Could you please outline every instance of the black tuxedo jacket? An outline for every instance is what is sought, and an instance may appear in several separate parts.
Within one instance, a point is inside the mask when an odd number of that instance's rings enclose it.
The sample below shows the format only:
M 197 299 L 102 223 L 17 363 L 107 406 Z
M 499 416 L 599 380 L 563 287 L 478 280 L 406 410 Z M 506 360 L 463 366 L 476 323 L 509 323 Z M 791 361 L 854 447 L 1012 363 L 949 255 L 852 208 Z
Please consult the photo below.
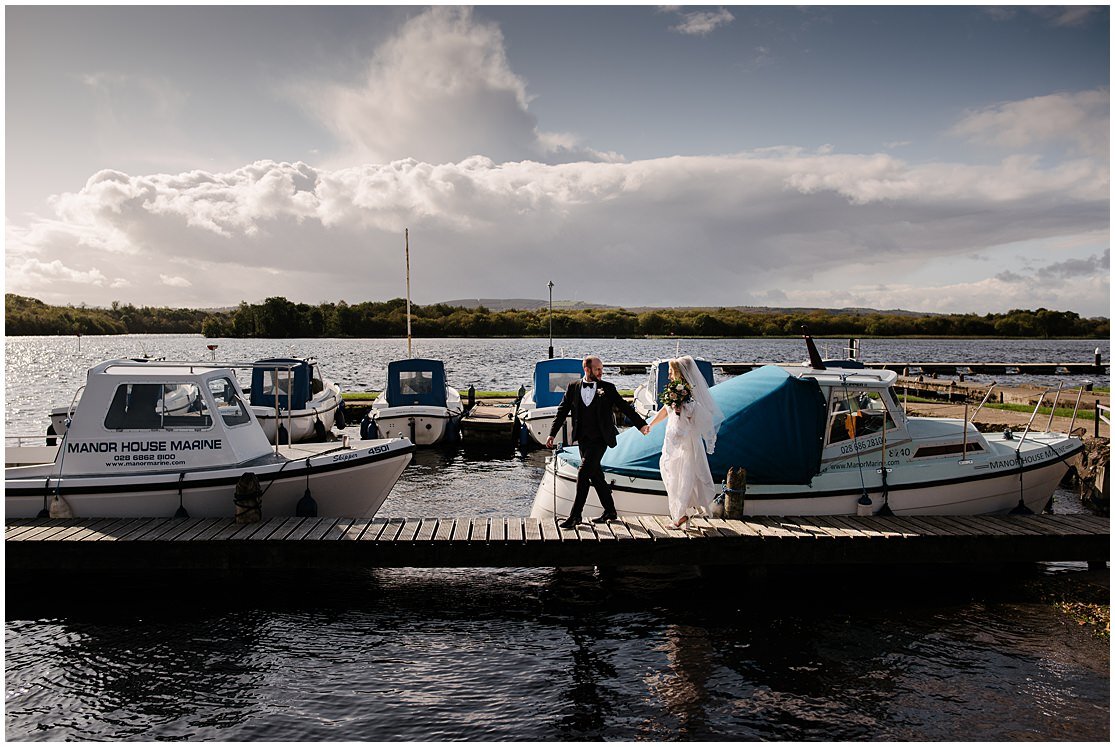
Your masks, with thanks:
M 572 413 L 573 423 L 572 438 L 580 443 L 587 419 L 594 418 L 599 425 L 599 432 L 609 447 L 616 446 L 617 430 L 612 408 L 617 408 L 632 422 L 640 428 L 647 424 L 611 383 L 602 381 L 596 383 L 593 404 L 587 407 L 583 402 L 582 393 L 583 378 L 569 385 L 560 404 L 549 436 L 556 436 L 568 415 Z

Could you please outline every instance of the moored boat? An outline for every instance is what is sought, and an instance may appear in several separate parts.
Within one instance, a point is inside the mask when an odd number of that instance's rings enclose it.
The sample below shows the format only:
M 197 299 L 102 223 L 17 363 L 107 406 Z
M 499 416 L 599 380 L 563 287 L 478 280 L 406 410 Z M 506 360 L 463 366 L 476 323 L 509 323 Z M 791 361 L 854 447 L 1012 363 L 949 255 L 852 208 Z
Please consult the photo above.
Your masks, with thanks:
M 980 433 L 969 420 L 907 417 L 892 390 L 897 374 L 856 364 L 822 363 L 818 356 L 802 367 L 766 366 L 718 384 L 710 392 L 726 417 L 719 430 L 716 451 L 708 457 L 714 481 L 724 481 L 729 468 L 742 467 L 748 471 L 743 513 L 750 515 L 858 515 L 890 511 L 896 515 L 1005 513 L 1015 510 L 1042 512 L 1068 468 L 1066 462 L 1083 448 L 1077 436 L 1050 432 Z M 620 434 L 616 448 L 607 451 L 602 466 L 620 514 L 668 516 L 667 499 L 658 466 L 666 423 L 660 423 L 645 437 L 633 430 Z M 565 448 L 549 460 L 531 511 L 538 518 L 568 515 L 573 502 L 580 458 L 576 448 Z M 593 489 L 589 494 L 587 513 L 600 506 Z
M 633 407 L 640 416 L 649 421 L 660 408 L 660 397 L 669 379 L 669 359 L 655 360 L 651 365 L 647 380 L 638 386 L 633 393 Z M 714 385 L 714 377 L 712 363 L 702 358 L 694 358 L 698 368 L 710 388 Z
M 33 517 L 47 511 L 84 517 L 154 517 L 186 514 L 192 517 L 233 517 L 238 481 L 255 476 L 261 488 L 260 506 L 263 518 L 299 515 L 368 517 L 378 510 L 410 460 L 414 447 L 408 439 L 386 439 L 280 446 L 269 444 L 230 367 L 213 364 L 114 360 L 90 368 L 81 401 L 57 447 L 6 447 L 5 512 L 7 517 Z M 166 405 L 181 398 L 190 404 L 173 412 Z
M 345 428 L 340 387 L 322 376 L 318 362 L 312 358 L 267 358 L 253 363 L 251 388 L 249 394 L 251 408 L 269 441 L 273 443 L 297 443 L 307 441 L 325 441 L 334 426 Z
M 526 438 L 521 439 L 524 445 L 544 446 L 549 436 L 558 408 L 568 386 L 584 375 L 582 359 L 568 358 L 555 358 L 538 361 L 535 365 L 531 387 L 527 390 L 519 404 L 517 416 L 523 428 Z M 572 444 L 571 435 L 572 431 L 571 417 L 567 417 L 559 432 L 559 443 Z
M 459 392 L 447 384 L 444 362 L 432 359 L 412 358 L 388 363 L 386 386 L 361 424 L 361 437 L 407 437 L 418 447 L 457 441 L 459 437 L 459 425 L 464 407 Z

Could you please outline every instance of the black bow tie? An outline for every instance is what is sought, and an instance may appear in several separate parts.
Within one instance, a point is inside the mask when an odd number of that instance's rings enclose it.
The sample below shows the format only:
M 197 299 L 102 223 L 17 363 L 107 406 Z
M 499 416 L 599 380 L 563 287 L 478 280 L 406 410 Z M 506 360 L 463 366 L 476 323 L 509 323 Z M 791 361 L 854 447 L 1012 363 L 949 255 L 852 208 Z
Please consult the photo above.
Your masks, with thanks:
M 591 388 L 595 387 L 595 383 L 593 382 L 587 382 L 589 383 L 584 383 L 583 386 Z

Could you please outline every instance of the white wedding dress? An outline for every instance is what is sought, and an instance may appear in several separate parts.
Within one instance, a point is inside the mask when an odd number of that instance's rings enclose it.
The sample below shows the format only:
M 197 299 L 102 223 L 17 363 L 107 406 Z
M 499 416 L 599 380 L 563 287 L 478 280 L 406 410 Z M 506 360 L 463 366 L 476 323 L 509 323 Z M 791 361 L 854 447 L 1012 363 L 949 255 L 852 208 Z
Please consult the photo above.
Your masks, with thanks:
M 670 518 L 676 520 L 696 509 L 707 512 L 716 494 L 716 489 L 711 474 L 706 453 L 712 454 L 715 448 L 716 430 L 710 410 L 694 400 L 682 405 L 680 413 L 672 408 L 668 408 L 667 422 L 660 462 L 660 472 L 667 492 Z

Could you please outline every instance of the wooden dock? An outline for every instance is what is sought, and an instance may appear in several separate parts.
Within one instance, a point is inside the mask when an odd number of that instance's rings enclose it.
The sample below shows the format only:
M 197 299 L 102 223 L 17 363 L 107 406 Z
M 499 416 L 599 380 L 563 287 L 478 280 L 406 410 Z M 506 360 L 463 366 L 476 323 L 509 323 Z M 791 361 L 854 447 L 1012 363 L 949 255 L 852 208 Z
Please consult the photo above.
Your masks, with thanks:
M 864 361 L 864 365 L 870 368 L 890 370 L 905 375 L 927 374 L 932 375 L 1000 374 L 1052 375 L 1057 374 L 1105 374 L 1109 368 L 1109 363 L 1097 362 L 874 362 Z M 738 375 L 766 365 L 788 367 L 801 366 L 801 363 L 757 362 L 713 362 L 712 366 L 728 375 Z M 622 375 L 648 373 L 650 363 L 637 362 L 604 362 L 605 368 L 617 368 Z
M 604 525 L 582 525 L 573 530 L 562 530 L 556 522 L 517 517 L 335 519 L 331 518 L 277 518 L 254 524 L 236 524 L 230 519 L 12 519 L 4 526 L 7 572 L 39 570 L 90 570 L 343 569 L 381 567 L 513 567 L 703 565 L 963 564 L 1063 561 L 1103 562 L 1109 559 L 1109 518 L 1086 515 L 1044 515 L 1040 516 L 798 517 L 750 517 L 744 520 L 696 519 L 690 531 L 668 530 L 657 517 L 630 517 Z

